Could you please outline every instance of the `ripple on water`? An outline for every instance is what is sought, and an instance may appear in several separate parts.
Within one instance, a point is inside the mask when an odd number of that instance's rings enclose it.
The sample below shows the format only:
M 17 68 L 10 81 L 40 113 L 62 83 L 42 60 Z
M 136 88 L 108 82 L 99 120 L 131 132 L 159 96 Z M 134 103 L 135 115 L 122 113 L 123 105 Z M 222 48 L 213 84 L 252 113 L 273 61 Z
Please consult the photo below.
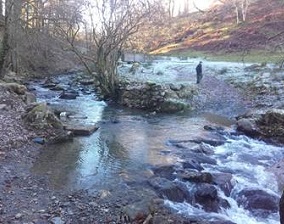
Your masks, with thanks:
M 54 186 L 60 188 L 68 187 L 73 188 L 90 188 L 94 186 L 100 186 L 104 187 L 111 186 L 115 187 L 119 183 L 131 180 L 136 180 L 147 178 L 147 170 L 152 166 L 176 163 L 179 159 L 175 154 L 174 147 L 165 145 L 167 141 L 173 139 L 179 141 L 207 137 L 208 132 L 203 129 L 204 125 L 218 125 L 230 127 L 233 122 L 222 117 L 223 113 L 216 115 L 214 113 L 173 115 L 151 115 L 138 111 L 130 110 L 107 106 L 105 103 L 96 101 L 92 95 L 77 97 L 79 98 L 73 101 L 61 100 L 53 98 L 50 102 L 61 107 L 63 103 L 65 108 L 88 117 L 84 122 L 98 122 L 100 126 L 97 132 L 88 137 L 76 137 L 73 142 L 49 146 L 44 149 L 33 167 L 34 172 L 48 175 Z M 227 139 L 227 143 L 213 148 L 214 153 L 213 157 L 218 161 L 218 166 L 213 166 L 202 164 L 208 171 L 224 171 L 232 173 L 237 183 L 235 190 L 239 190 L 246 186 L 257 186 L 279 195 L 275 179 L 265 170 L 279 158 L 283 158 L 283 154 L 281 149 L 244 137 L 234 137 L 234 139 Z M 259 223 L 276 224 L 275 220 L 280 218 L 276 215 L 268 218 L 266 222 L 251 216 L 245 211 L 238 207 L 233 199 L 227 198 L 233 208 L 223 211 L 223 214 L 215 214 L 207 213 L 186 203 L 174 203 L 167 201 L 166 203 L 180 212 L 189 215 L 196 215 L 213 219 L 229 219 L 239 224 L 248 223 Z M 237 109 L 241 108 L 241 104 L 236 106 Z M 164 151 L 169 151 L 169 153 L 160 153 Z M 47 96 L 43 93 L 43 98 Z M 230 105 L 227 100 L 226 105 Z M 46 97 L 47 101 L 51 98 Z

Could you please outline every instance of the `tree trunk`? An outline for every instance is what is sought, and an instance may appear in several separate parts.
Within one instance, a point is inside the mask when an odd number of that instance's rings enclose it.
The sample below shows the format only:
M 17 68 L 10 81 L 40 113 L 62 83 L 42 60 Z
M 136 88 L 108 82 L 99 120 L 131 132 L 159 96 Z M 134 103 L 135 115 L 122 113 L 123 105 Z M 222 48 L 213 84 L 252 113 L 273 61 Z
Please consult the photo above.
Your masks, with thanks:
M 111 52 L 105 52 L 105 46 L 100 46 L 97 53 L 97 74 L 96 78 L 98 79 L 102 93 L 103 94 L 105 98 L 110 98 L 114 99 L 118 96 L 116 96 L 117 83 L 117 69 L 118 55 L 117 50 L 115 50 Z
M 0 53 L 0 78 L 3 78 L 5 74 L 5 70 L 4 65 L 5 63 L 5 59 L 9 51 L 9 42 L 8 44 L 9 37 L 7 25 L 8 23 L 8 16 L 5 16 L 5 22 L 4 35 L 2 43 L 2 49 Z
M 6 69 L 10 69 L 13 71 L 17 72 L 18 70 L 18 46 L 20 27 L 20 21 L 22 2 L 21 0 L 6 0 L 5 3 L 5 25 L 4 36 L 2 45 L 2 49 L 0 62 L 1 76 L 3 77 Z

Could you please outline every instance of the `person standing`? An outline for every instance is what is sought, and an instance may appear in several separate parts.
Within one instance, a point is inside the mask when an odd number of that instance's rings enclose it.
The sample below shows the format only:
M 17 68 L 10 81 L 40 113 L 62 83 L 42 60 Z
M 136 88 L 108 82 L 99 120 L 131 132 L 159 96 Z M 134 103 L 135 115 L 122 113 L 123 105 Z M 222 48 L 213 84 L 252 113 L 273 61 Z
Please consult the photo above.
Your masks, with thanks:
M 203 76 L 202 73 L 202 62 L 200 61 L 196 68 L 197 80 L 197 84 L 199 84 Z

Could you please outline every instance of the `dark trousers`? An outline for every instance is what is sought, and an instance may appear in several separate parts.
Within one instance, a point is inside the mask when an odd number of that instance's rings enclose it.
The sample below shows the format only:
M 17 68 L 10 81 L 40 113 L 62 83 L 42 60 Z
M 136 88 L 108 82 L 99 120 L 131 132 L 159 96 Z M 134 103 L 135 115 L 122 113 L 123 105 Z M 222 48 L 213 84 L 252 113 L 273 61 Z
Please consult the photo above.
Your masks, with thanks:
M 201 80 L 203 76 L 202 73 L 198 73 L 197 76 L 197 84 L 200 83 Z

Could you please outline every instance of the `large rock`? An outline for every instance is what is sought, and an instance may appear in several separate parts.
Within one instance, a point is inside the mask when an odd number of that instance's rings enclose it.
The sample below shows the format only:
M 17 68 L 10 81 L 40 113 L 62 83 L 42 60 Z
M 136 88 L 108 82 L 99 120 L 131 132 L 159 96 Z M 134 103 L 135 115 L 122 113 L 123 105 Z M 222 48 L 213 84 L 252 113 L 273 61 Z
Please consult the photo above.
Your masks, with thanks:
M 25 86 L 17 83 L 0 83 L 0 86 L 8 90 L 9 91 L 14 92 L 19 95 L 24 95 L 26 93 L 27 89 Z
M 211 174 L 207 172 L 199 172 L 187 170 L 185 170 L 178 174 L 178 175 L 180 178 L 186 181 L 194 182 L 199 183 L 212 183 L 212 179 L 213 179 Z
M 232 174 L 230 173 L 212 173 L 212 182 L 220 187 L 220 188 L 224 193 L 227 197 L 230 196 L 232 190 L 234 186 L 234 184 L 232 180 Z
M 65 125 L 65 130 L 70 131 L 76 136 L 88 136 L 95 132 L 98 128 L 96 125 L 67 125 L 66 127 Z
M 27 104 L 31 104 L 36 102 L 36 98 L 35 94 L 34 94 L 30 92 L 26 92 L 24 96 L 23 97 L 24 102 Z
M 143 200 L 128 205 L 124 207 L 122 213 L 124 217 L 123 217 L 121 221 L 125 222 L 134 223 L 146 223 L 145 220 L 152 219 L 152 215 L 155 211 L 155 207 L 153 205 L 153 201 Z
M 203 210 L 204 210 L 207 212 L 215 212 L 217 213 L 220 209 L 222 207 L 228 208 L 229 206 L 228 202 L 223 199 L 219 198 L 218 195 L 217 188 L 213 185 L 207 183 L 203 183 L 198 185 L 194 193 L 194 201 L 192 201 L 192 205 L 196 203 L 202 206 Z
M 247 135 L 251 137 L 261 138 L 261 139 L 273 142 L 282 143 L 284 143 L 284 110 L 282 109 L 273 109 L 264 112 L 246 115 L 242 116 L 243 117 L 238 118 L 237 125 L 237 129 Z
M 188 160 L 182 163 L 184 169 L 194 169 L 200 171 L 205 169 L 200 165 L 200 163 L 194 159 L 188 159 Z
M 243 132 L 249 136 L 254 137 L 260 135 L 260 132 L 256 124 L 255 120 L 246 118 L 242 118 L 237 121 L 237 130 Z
M 164 178 L 156 177 L 149 180 L 149 184 L 158 192 L 161 197 L 166 198 L 172 201 L 177 202 L 183 202 L 188 200 L 189 193 L 188 195 L 187 189 L 182 187 L 176 183 Z
M 62 129 L 63 131 L 63 124 L 49 108 L 46 103 L 41 103 L 37 104 L 31 104 L 31 105 L 27 107 L 26 112 L 23 116 L 24 121 L 30 125 L 36 128 L 41 129 L 49 128 Z
M 155 175 L 160 177 L 165 178 L 169 180 L 174 180 L 175 178 L 175 174 L 174 176 L 175 169 L 174 165 L 170 165 L 166 166 L 162 166 L 153 168 L 153 171 Z
M 62 99 L 67 99 L 71 100 L 72 99 L 76 99 L 79 95 L 79 93 L 77 91 L 73 90 L 62 90 L 64 91 L 60 94 L 59 98 Z
M 259 189 L 244 189 L 236 195 L 236 199 L 237 203 L 250 211 L 254 214 L 256 214 L 265 218 L 266 217 L 272 213 L 274 213 L 278 212 L 278 208 L 279 197 L 274 195 L 270 194 L 269 193 Z
M 261 132 L 265 138 L 271 138 L 281 143 L 284 143 L 284 110 L 280 109 L 272 109 L 274 110 L 270 110 L 263 114 L 261 118 L 257 123 L 258 126 L 261 131 Z

